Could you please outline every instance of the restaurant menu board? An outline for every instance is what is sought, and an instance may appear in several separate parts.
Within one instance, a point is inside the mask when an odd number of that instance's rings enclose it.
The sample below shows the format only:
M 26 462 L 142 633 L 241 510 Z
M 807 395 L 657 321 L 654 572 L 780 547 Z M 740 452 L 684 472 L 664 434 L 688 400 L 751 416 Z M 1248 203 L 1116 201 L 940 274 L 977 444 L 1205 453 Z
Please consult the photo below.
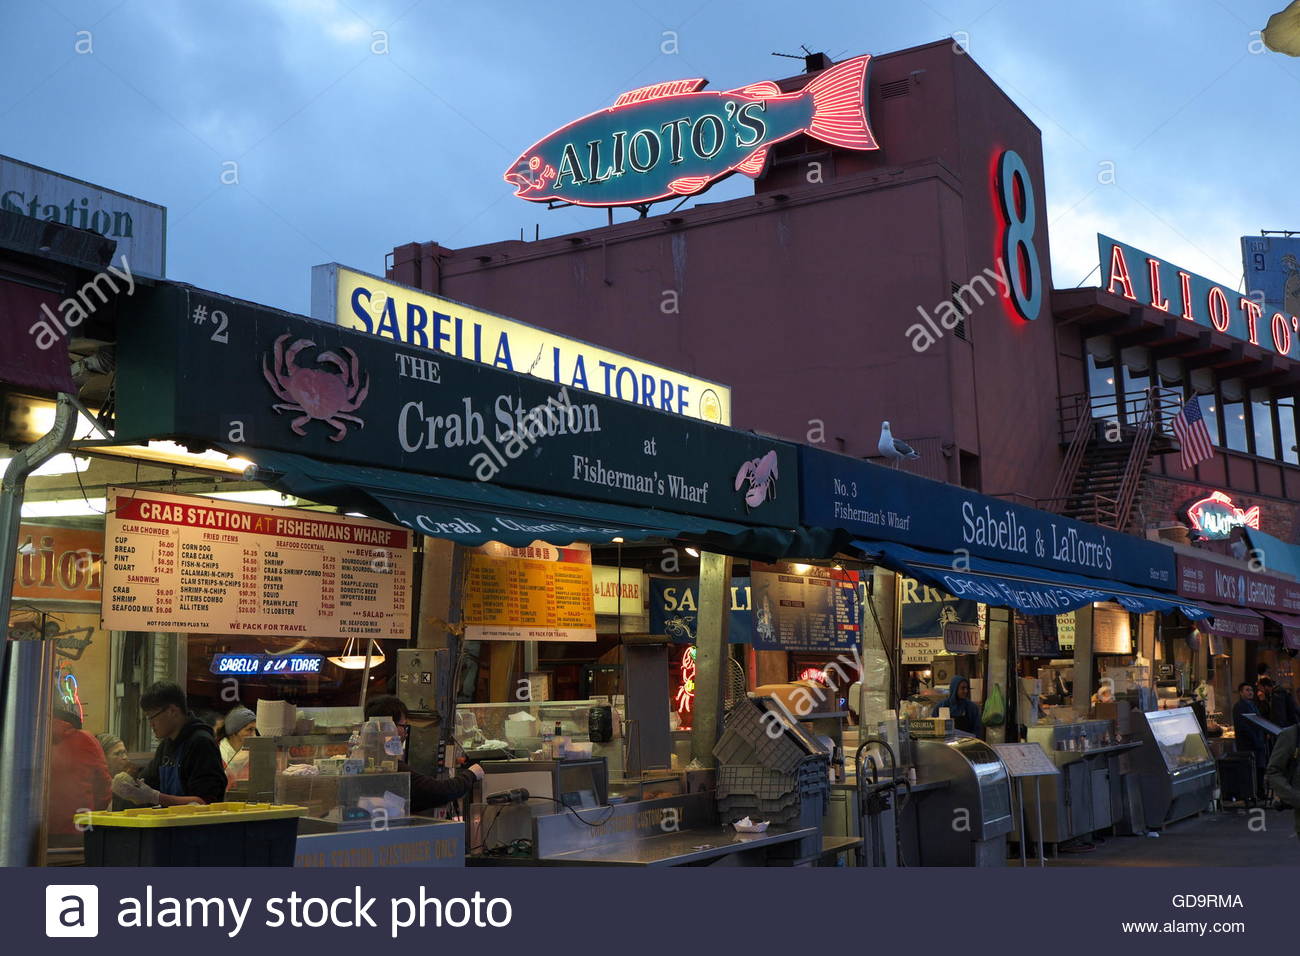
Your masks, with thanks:
M 1132 653 L 1131 624 L 1129 612 L 1121 608 L 1098 606 L 1093 609 L 1093 654 L 1117 654 L 1126 655 Z
M 1075 611 L 1070 611 L 1056 616 L 1057 638 L 1058 644 L 1062 652 L 1071 651 L 1075 648 L 1076 636 Z
M 770 650 L 830 652 L 850 649 L 858 645 L 861 626 L 860 576 L 858 572 L 830 568 L 808 567 L 797 574 L 782 566 L 754 564 L 751 569 L 751 591 L 754 620 L 754 646 L 756 650 Z
M 412 533 L 381 522 L 285 508 L 238 504 L 217 499 L 110 488 L 106 527 L 102 617 L 106 630 L 276 634 L 301 634 L 316 637 L 406 638 L 411 627 L 409 598 L 412 576 Z
M 596 631 L 590 546 L 577 544 L 561 548 L 538 542 L 526 547 L 510 547 L 493 541 L 467 554 L 467 576 L 464 599 L 465 638 L 469 640 L 512 640 L 596 642 Z
M 1038 742 L 1032 743 L 1014 743 L 992 744 L 993 748 L 1001 759 L 1007 770 L 1010 777 L 1014 778 L 1059 775 L 1060 770 Z
M 1039 657 L 1058 657 L 1061 652 L 1057 628 L 1057 617 L 1050 615 L 1026 615 L 1015 611 L 1014 618 L 1014 625 L 1017 653 L 1022 656 Z

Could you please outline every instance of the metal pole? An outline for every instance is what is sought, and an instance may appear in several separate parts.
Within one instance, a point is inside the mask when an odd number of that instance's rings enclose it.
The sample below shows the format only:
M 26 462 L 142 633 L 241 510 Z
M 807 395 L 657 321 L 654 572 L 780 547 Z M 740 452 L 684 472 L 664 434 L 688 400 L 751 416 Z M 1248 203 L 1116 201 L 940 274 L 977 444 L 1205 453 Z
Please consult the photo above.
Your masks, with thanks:
M 43 854 L 41 832 L 45 806 L 50 715 L 49 698 L 54 645 L 42 638 L 37 641 L 5 641 L 0 730 L 0 857 L 2 866 L 25 866 L 39 863 Z M 53 431 L 13 456 L 0 485 L 0 623 L 7 636 L 24 490 L 27 477 L 42 463 L 68 447 L 78 413 L 71 395 L 59 394 Z
M 1027 778 L 1021 777 L 1019 781 L 1019 791 L 1018 796 L 1020 833 L 1020 851 L 1022 867 L 1027 867 L 1027 858 L 1026 847 L 1028 836 L 1026 828 L 1025 804 L 1025 788 Z
M 715 765 L 713 750 L 721 736 L 723 712 L 723 683 L 728 654 L 727 632 L 729 623 L 732 558 L 709 552 L 700 552 L 700 582 L 696 642 L 696 691 L 692 729 L 692 759 L 707 768 Z
M 1040 867 L 1045 867 L 1045 848 L 1043 835 L 1042 816 L 1042 803 L 1041 786 L 1042 776 L 1035 777 L 1036 801 L 1037 818 L 1038 840 L 1038 851 Z
M 365 663 L 362 680 L 359 705 L 363 711 L 363 718 L 367 699 L 368 685 L 371 667 L 371 650 L 373 639 L 367 637 L 366 642 Z

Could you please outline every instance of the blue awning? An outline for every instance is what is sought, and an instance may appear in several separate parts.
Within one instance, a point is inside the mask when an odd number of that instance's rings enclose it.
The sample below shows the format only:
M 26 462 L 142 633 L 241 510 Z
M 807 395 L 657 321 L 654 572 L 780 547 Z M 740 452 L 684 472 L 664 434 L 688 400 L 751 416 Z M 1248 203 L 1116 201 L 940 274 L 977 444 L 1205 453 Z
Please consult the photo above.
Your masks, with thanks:
M 1171 595 L 1149 589 L 1006 562 L 975 558 L 961 558 L 960 563 L 951 555 L 925 551 L 898 544 L 860 540 L 852 543 L 886 567 L 913 577 L 957 598 L 967 598 L 991 605 L 1009 607 L 1030 615 L 1053 615 L 1068 612 L 1095 602 L 1113 601 L 1130 611 L 1141 613 L 1179 611 L 1191 620 L 1205 619 L 1211 615 L 1202 608 Z
M 819 557 L 822 545 L 811 532 L 755 526 L 634 506 L 624 506 L 521 491 L 486 482 L 465 481 L 363 466 L 328 463 L 293 454 L 231 445 L 222 450 L 255 463 L 256 470 L 249 476 L 282 492 L 377 519 L 401 524 L 426 535 L 473 546 L 496 540 L 515 547 L 540 540 L 560 547 L 574 542 L 609 543 L 618 537 L 628 542 L 655 538 L 692 541 L 707 549 L 748 557 Z

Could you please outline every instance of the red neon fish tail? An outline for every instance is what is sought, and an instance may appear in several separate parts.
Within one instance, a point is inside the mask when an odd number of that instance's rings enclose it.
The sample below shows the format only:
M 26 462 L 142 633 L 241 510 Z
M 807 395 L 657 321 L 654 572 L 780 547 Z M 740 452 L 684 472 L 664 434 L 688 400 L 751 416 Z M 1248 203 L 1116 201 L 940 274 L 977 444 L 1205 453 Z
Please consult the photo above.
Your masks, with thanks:
M 866 74 L 870 58 L 869 54 L 834 66 L 808 84 L 803 92 L 813 99 L 813 114 L 808 130 L 811 135 L 834 146 L 857 149 L 875 149 L 879 148 L 866 119 Z

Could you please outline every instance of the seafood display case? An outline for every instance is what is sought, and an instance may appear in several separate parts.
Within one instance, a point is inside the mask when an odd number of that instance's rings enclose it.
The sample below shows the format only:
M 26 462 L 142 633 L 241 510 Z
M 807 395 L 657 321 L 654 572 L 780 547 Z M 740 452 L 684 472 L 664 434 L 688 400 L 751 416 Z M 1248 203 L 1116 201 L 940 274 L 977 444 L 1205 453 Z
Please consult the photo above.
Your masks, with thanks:
M 1133 755 L 1140 780 L 1144 815 L 1148 829 L 1155 829 L 1205 810 L 1211 805 L 1217 778 L 1216 764 L 1192 707 L 1145 712 L 1138 720 L 1138 730 L 1144 746 Z

